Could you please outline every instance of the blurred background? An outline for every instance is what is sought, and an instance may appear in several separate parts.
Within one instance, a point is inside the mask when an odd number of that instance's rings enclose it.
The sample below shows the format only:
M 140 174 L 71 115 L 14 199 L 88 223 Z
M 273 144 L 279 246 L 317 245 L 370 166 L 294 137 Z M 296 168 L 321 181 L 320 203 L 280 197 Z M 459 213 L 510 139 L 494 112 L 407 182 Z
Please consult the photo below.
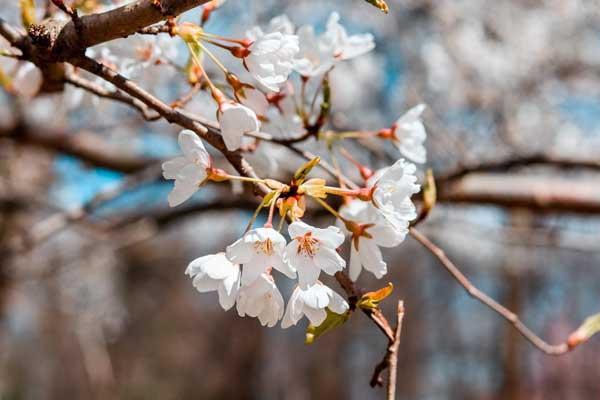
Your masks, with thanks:
M 68 86 L 56 93 L 39 93 L 40 77 L 34 65 L 0 57 L 0 65 L 17 95 L 0 90 L 0 399 L 124 398 L 129 399 L 380 399 L 385 389 L 368 387 L 374 366 L 383 356 L 387 341 L 363 314 L 356 313 L 344 326 L 305 346 L 303 324 L 289 330 L 262 328 L 256 319 L 238 317 L 236 311 L 222 312 L 214 294 L 198 294 L 183 272 L 191 259 L 221 250 L 242 233 L 257 199 L 229 185 L 209 186 L 184 205 L 170 210 L 165 199 L 173 184 L 160 179 L 160 161 L 177 155 L 176 127 L 161 121 L 147 122 L 133 109 Z M 477 286 L 518 314 L 534 331 L 553 344 L 564 341 L 586 316 L 600 311 L 600 2 L 592 0 L 429 1 L 391 0 L 387 17 L 360 0 L 264 0 L 252 2 L 229 0 L 205 26 L 209 32 L 240 37 L 254 24 L 266 25 L 272 17 L 285 13 L 297 25 L 312 24 L 321 32 L 331 11 L 338 11 L 349 33 L 373 32 L 376 40 L 376 51 L 338 66 L 332 74 L 333 126 L 338 129 L 387 127 L 407 109 L 423 101 L 429 106 L 423 117 L 428 130 L 428 164 L 438 178 L 439 203 L 420 229 L 440 245 Z M 405 299 L 406 313 L 399 358 L 398 399 L 591 399 L 600 397 L 600 340 L 596 339 L 559 359 L 539 353 L 503 320 L 471 298 L 445 272 L 434 257 L 409 237 L 398 247 L 384 252 L 390 272 L 381 282 L 363 272 L 359 285 L 372 290 L 393 281 L 395 290 L 382 306 L 391 319 L 397 299 Z M 88 50 L 88 54 L 114 65 L 169 103 L 190 91 L 185 79 L 165 58 L 181 66 L 187 58 L 183 47 L 168 37 L 133 37 Z M 285 150 L 265 145 L 249 157 L 262 176 L 286 177 L 303 161 Z M 382 142 L 347 143 L 359 160 L 375 167 L 389 164 L 398 154 Z M 185 107 L 191 111 L 215 117 L 207 95 L 198 92 Z M 18 1 L 0 0 L 0 16 L 16 25 L 20 22 Z M 187 13 L 183 19 L 198 21 L 198 10 Z M 314 225 L 332 223 L 327 217 L 314 218 Z M 282 282 L 284 297 L 293 289 Z

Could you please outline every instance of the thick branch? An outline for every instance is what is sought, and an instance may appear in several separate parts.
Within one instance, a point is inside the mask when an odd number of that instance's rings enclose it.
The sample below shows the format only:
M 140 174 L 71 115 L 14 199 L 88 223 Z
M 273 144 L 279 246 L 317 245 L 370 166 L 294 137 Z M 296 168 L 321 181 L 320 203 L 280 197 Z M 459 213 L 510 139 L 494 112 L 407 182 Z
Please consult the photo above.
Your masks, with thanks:
M 62 29 L 55 42 L 53 52 L 54 56 L 65 61 L 70 57 L 89 47 L 105 42 L 131 35 L 141 29 L 159 22 L 170 16 L 176 16 L 195 7 L 205 3 L 209 0 L 138 0 L 106 12 L 79 17 L 77 28 L 73 21 L 68 22 Z

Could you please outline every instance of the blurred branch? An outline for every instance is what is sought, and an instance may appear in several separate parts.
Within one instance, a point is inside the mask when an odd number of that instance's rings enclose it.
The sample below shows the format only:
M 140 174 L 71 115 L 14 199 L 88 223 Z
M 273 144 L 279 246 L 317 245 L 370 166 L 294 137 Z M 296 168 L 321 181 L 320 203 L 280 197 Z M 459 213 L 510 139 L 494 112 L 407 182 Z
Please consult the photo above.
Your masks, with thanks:
M 12 46 L 18 47 L 21 43 L 24 37 L 24 34 L 20 33 L 17 29 L 8 24 L 4 19 L 0 17 L 0 35 L 4 37 Z
M 53 235 L 58 233 L 72 224 L 83 220 L 102 205 L 118 197 L 128 190 L 143 183 L 155 181 L 160 177 L 161 171 L 160 165 L 152 165 L 143 170 L 127 177 L 120 183 L 107 189 L 101 191 L 90 200 L 81 206 L 74 209 L 56 213 L 45 219 L 35 224 L 26 234 L 24 240 L 24 248 L 20 251 L 26 251 L 44 242 Z
M 410 234 L 440 261 L 442 265 L 451 275 L 465 290 L 470 296 L 476 299 L 491 309 L 513 325 L 513 326 L 523 337 L 537 348 L 546 354 L 555 356 L 565 354 L 571 350 L 566 342 L 556 345 L 549 344 L 534 333 L 520 320 L 518 316 L 491 298 L 486 294 L 475 287 L 472 283 L 445 254 L 443 250 L 436 245 L 424 235 L 414 228 L 410 228 Z
M 457 180 L 469 174 L 480 172 L 505 172 L 510 169 L 535 165 L 544 165 L 564 169 L 587 169 L 600 171 L 600 161 L 596 160 L 588 160 L 573 158 L 560 157 L 541 153 L 524 156 L 521 156 L 502 160 L 485 162 L 463 167 L 446 175 L 437 178 L 436 183 L 443 184 Z
M 75 157 L 87 164 L 124 173 L 134 173 L 144 169 L 158 162 L 157 160 L 119 153 L 116 149 L 103 142 L 96 135 L 70 134 L 64 131 L 34 127 L 21 124 L 5 130 L 0 129 L 0 137 L 8 138 L 22 144 L 33 146 Z
M 485 204 L 509 208 L 525 208 L 533 211 L 546 212 L 562 212 L 600 214 L 600 188 L 595 183 L 597 179 L 577 180 L 552 176 L 523 176 L 508 174 L 477 173 L 467 176 L 453 183 L 435 181 L 438 186 L 437 202 L 448 203 Z

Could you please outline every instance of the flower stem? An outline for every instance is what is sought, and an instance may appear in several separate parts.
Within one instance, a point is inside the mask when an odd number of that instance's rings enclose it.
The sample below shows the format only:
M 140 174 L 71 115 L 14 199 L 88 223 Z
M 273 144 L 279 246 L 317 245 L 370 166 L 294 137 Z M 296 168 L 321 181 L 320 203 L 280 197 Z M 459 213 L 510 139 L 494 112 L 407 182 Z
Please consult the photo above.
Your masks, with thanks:
M 312 198 L 316 201 L 324 208 L 337 218 L 341 220 L 341 221 L 345 223 L 348 221 L 344 218 L 335 210 L 327 203 L 321 199 L 316 197 Z
M 280 192 L 276 192 L 272 199 L 271 200 L 268 217 L 267 221 L 264 226 L 270 228 L 272 228 L 272 221 L 273 219 L 276 202 L 280 194 Z
M 245 182 L 258 183 L 265 183 L 265 179 L 247 177 L 241 176 L 230 175 L 226 175 L 226 178 L 232 180 L 236 180 Z
M 202 65 L 201 61 L 200 61 L 189 43 L 186 43 L 187 45 L 193 60 L 196 65 L 200 70 L 202 74 L 205 78 L 214 98 L 216 96 L 219 91 L 210 79 L 208 75 Z
M 225 74 L 230 73 L 227 69 L 214 54 L 210 51 L 199 41 L 198 40 L 198 45 L 204 50 L 209 57 Z
M 245 229 L 244 234 L 248 232 L 251 229 L 254 222 L 258 216 L 261 210 L 263 205 L 262 204 L 259 204 L 254 213 L 252 217 L 248 223 Z

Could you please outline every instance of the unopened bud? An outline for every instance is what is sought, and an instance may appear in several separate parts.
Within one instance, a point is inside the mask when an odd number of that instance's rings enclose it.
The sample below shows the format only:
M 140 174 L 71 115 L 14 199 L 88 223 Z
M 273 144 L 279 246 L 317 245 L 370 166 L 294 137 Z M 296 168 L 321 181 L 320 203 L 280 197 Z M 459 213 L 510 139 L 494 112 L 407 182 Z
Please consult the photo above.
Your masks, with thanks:
M 233 56 L 239 58 L 246 58 L 252 52 L 246 47 L 235 46 L 230 48 L 230 51 Z

